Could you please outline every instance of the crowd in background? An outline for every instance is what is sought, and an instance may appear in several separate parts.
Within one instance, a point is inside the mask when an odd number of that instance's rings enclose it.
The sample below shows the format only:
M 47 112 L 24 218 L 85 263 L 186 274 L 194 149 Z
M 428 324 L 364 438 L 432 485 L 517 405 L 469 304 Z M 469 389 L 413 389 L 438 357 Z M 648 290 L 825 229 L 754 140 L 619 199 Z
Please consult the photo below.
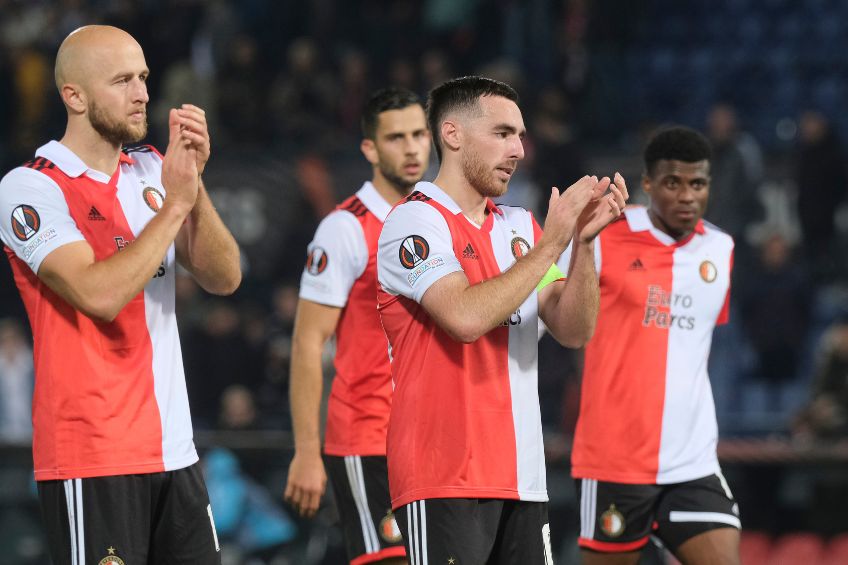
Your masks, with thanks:
M 205 180 L 215 203 L 242 246 L 246 276 L 241 289 L 230 299 L 206 297 L 187 276 L 178 279 L 177 304 L 194 423 L 200 430 L 288 430 L 288 362 L 298 282 L 308 243 L 318 222 L 339 200 L 355 191 L 371 172 L 358 151 L 360 110 L 372 89 L 394 83 L 425 95 L 429 89 L 452 76 L 477 73 L 504 80 L 519 90 L 528 131 L 526 154 L 505 198 L 544 216 L 544 196 L 552 184 L 563 188 L 586 173 L 623 172 L 638 204 L 641 167 L 638 159 L 646 133 L 665 121 L 678 121 L 706 132 L 713 145 L 711 200 L 707 218 L 737 238 L 731 324 L 716 331 L 711 372 L 722 435 L 780 434 L 825 438 L 844 437 L 848 431 L 848 271 L 844 252 L 848 238 L 848 170 L 842 141 L 847 116 L 837 108 L 848 88 L 848 66 L 834 61 L 838 48 L 793 50 L 810 28 L 833 35 L 839 3 L 826 0 L 753 2 L 746 0 L 682 3 L 658 0 L 638 9 L 637 3 L 611 0 L 362 0 L 355 2 L 284 0 L 0 0 L 0 163 L 4 172 L 30 158 L 39 144 L 61 137 L 65 116 L 51 76 L 57 46 L 70 31 L 86 23 L 111 23 L 128 31 L 143 45 L 150 69 L 149 142 L 164 149 L 167 109 L 187 101 L 206 108 L 214 149 Z M 0 272 L 0 440 L 27 442 L 32 365 L 26 318 L 5 260 Z M 544 421 L 549 432 L 568 434 L 577 415 L 580 357 L 545 338 L 541 347 L 540 382 Z

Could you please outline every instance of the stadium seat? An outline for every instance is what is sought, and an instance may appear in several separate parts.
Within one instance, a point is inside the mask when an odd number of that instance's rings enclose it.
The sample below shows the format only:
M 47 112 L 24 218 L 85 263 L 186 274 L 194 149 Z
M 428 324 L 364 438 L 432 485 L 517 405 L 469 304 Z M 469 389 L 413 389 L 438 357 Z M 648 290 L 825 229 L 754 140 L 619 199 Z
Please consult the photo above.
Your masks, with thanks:
M 742 565 L 766 565 L 771 548 L 771 540 L 768 535 L 760 532 L 742 530 L 741 534 L 740 543 L 740 557 Z
M 818 535 L 809 533 L 796 533 L 792 534 L 786 534 L 775 540 L 767 561 L 768 565 L 795 565 L 816 564 L 820 563 L 824 552 L 824 542 Z

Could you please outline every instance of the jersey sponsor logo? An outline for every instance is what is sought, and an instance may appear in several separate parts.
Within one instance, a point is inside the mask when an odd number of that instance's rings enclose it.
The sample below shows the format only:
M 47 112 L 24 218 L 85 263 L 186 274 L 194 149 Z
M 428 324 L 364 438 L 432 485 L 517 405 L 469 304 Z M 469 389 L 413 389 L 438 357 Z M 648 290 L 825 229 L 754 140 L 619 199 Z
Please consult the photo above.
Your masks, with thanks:
M 380 535 L 387 543 L 397 543 L 401 541 L 402 536 L 393 513 L 390 509 L 387 514 L 382 519 L 379 526 Z
M 125 562 L 121 558 L 116 555 L 116 549 L 110 546 L 107 550 L 108 555 L 99 561 L 98 565 L 125 565 Z
M 88 221 L 105 221 L 106 218 L 103 216 L 95 206 L 91 206 L 88 216 Z
M 521 324 L 522 320 L 521 313 L 519 308 L 506 319 L 502 321 L 499 325 L 502 327 L 516 326 Z
M 432 269 L 440 267 L 444 265 L 444 259 L 441 257 L 435 257 L 418 265 L 407 277 L 408 282 L 412 287 L 420 277 L 424 273 Z
M 716 267 L 711 261 L 705 260 L 700 264 L 699 269 L 699 273 L 701 277 L 705 282 L 710 283 L 714 282 L 716 280 L 718 272 Z
M 611 504 L 608 510 L 605 511 L 600 517 L 599 521 L 602 532 L 607 536 L 611 538 L 615 538 L 620 536 L 624 532 L 626 523 L 623 514 L 617 510 L 615 505 Z
M 628 271 L 644 271 L 645 269 L 644 265 L 643 264 L 640 259 L 640 258 L 637 257 L 628 267 Z
M 463 258 L 477 260 L 478 257 L 471 243 L 468 243 L 462 253 Z
M 164 195 L 155 188 L 151 186 L 146 186 L 142 192 L 142 197 L 146 205 L 156 214 L 161 208 L 164 202 Z
M 694 301 L 692 295 L 673 294 L 664 290 L 660 285 L 649 285 L 642 325 L 646 327 L 654 326 L 661 329 L 668 329 L 672 327 L 687 330 L 695 329 L 695 317 L 676 314 L 671 312 L 672 307 L 687 309 L 692 309 Z
M 428 258 L 430 250 L 428 242 L 422 237 L 418 235 L 411 235 L 404 239 L 399 249 L 399 259 L 402 266 L 407 269 L 413 269 Z
M 306 270 L 309 274 L 315 276 L 319 275 L 325 271 L 328 265 L 328 256 L 325 250 L 320 247 L 314 247 L 309 253 L 307 257 Z
M 510 247 L 513 256 L 517 259 L 527 254 L 530 250 L 530 246 L 528 242 L 520 236 L 516 236 L 511 240 Z
M 40 228 L 40 216 L 32 206 L 24 204 L 18 206 L 12 211 L 11 218 L 11 223 L 14 234 L 20 241 L 27 241 L 37 233 Z

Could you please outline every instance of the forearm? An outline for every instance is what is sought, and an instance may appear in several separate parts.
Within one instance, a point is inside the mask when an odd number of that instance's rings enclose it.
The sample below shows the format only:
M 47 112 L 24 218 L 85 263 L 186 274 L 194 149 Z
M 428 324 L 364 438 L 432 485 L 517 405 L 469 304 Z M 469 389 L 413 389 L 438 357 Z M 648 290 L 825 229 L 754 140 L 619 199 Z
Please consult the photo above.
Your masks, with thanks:
M 296 451 L 320 453 L 321 448 L 320 425 L 320 410 L 323 386 L 323 379 L 321 363 L 323 344 L 317 344 L 307 339 L 299 338 L 296 333 L 292 345 L 292 355 L 290 375 L 290 406 Z
M 553 300 L 546 301 L 541 311 L 542 317 L 553 336 L 565 347 L 583 347 L 593 335 L 596 324 L 600 301 L 598 280 L 594 262 L 594 242 L 582 242 L 575 238 L 572 258 L 566 280 L 557 297 L 552 296 Z
M 90 246 L 82 242 L 68 245 L 53 252 L 43 263 L 38 274 L 47 285 L 75 308 L 90 317 L 104 321 L 112 321 L 129 302 L 140 293 L 158 271 L 188 212 L 177 206 L 170 206 L 166 204 L 148 224 L 135 240 L 107 258 L 97 262 Z
M 192 274 L 200 286 L 210 293 L 223 295 L 232 294 L 241 282 L 240 255 L 238 245 L 216 211 L 204 186 L 201 181 L 196 202 L 185 226 L 185 241 L 180 258 L 182 263 Z
M 474 285 L 468 285 L 466 281 L 463 287 L 458 289 L 447 289 L 451 294 L 448 300 L 440 300 L 437 308 L 428 306 L 428 293 L 425 293 L 422 304 L 441 327 L 454 339 L 467 343 L 474 341 L 499 325 L 518 309 L 536 287 L 558 256 L 558 249 L 553 245 L 540 243 L 501 275 Z

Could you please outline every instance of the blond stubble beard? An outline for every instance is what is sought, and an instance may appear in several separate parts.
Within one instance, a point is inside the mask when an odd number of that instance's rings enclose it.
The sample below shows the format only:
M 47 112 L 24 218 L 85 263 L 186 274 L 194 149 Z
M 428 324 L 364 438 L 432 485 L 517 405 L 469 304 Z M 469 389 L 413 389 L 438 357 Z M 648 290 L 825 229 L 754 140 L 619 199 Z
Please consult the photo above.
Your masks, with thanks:
M 103 139 L 112 144 L 118 146 L 122 146 L 126 144 L 136 143 L 144 139 L 147 134 L 148 126 L 145 113 L 145 120 L 135 132 L 131 126 L 126 123 L 121 123 L 114 120 L 101 108 L 93 101 L 88 105 L 88 115 L 89 121 L 92 127 Z

